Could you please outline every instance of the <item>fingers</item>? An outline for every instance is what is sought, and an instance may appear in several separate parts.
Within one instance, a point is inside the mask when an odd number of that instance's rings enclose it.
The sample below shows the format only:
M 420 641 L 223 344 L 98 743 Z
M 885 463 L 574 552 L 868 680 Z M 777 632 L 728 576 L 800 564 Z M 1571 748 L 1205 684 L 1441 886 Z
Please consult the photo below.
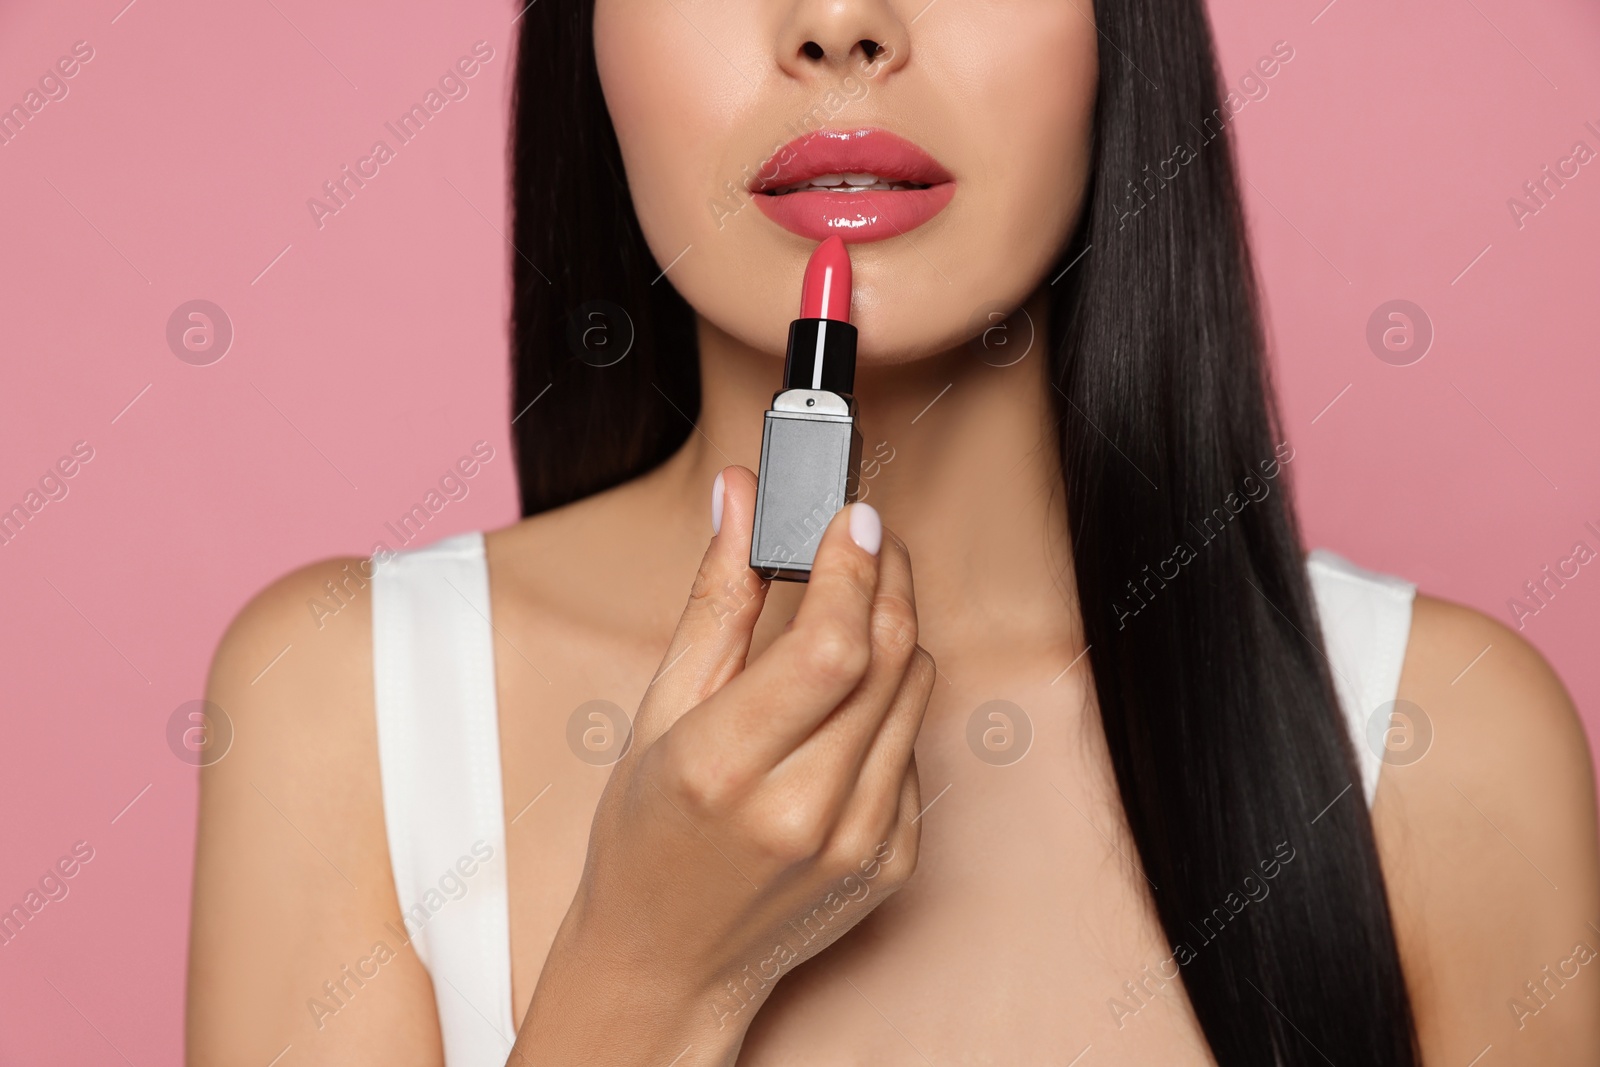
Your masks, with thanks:
M 931 804 L 932 800 L 922 801 L 919 768 L 913 754 L 902 779 L 896 821 L 890 832 L 892 838 L 899 841 L 908 851 L 909 867 L 915 868 L 920 850 L 920 838 L 923 825 L 922 817 L 926 810 L 925 804 Z
M 641 706 L 635 725 L 636 747 L 643 748 L 671 727 L 678 717 L 719 690 L 744 668 L 755 623 L 761 612 L 769 585 L 748 567 L 756 492 L 756 476 L 743 466 L 726 467 L 712 486 L 711 514 L 715 527 L 677 628 Z
M 921 795 L 920 777 L 914 751 L 936 672 L 931 657 L 919 646 L 865 759 L 853 793 L 835 822 L 822 851 L 837 862 L 852 865 L 869 853 L 885 866 L 888 874 L 879 885 L 890 894 L 903 884 L 917 866 L 925 801 Z
M 907 824 L 921 812 L 917 804 L 914 746 L 921 729 L 937 673 L 932 656 L 918 645 L 896 693 L 865 755 L 840 826 L 840 833 L 851 838 L 880 837 L 893 830 L 894 819 Z
M 875 593 L 879 574 L 879 554 L 883 538 L 882 522 L 875 508 L 863 502 L 849 505 L 834 516 L 817 549 L 806 593 L 796 615 L 796 629 L 821 628 L 841 619 L 853 624 L 852 636 L 864 637 L 868 612 Z
M 789 777 L 810 796 L 825 798 L 836 813 L 853 793 L 868 752 L 903 683 L 917 645 L 918 626 L 910 560 L 904 543 L 888 532 L 881 548 L 878 586 L 870 614 L 870 659 L 864 677 L 848 697 L 778 768 L 779 777 Z
M 764 772 L 780 763 L 826 719 L 862 681 L 871 663 L 873 604 L 879 581 L 878 551 L 883 539 L 881 522 L 871 506 L 858 503 L 847 506 L 834 516 L 819 542 L 809 582 L 792 627 L 778 637 L 762 656 L 698 711 L 693 728 L 737 747 L 742 767 Z M 759 717 L 743 709 L 761 708 Z

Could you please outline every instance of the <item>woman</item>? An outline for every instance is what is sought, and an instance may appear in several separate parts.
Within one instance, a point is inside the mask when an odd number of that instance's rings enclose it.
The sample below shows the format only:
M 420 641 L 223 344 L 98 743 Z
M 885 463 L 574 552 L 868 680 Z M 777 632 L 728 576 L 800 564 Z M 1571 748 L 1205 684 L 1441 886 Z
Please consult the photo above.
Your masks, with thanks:
M 381 561 L 370 584 L 341 559 L 283 578 L 241 613 L 216 654 L 210 696 L 234 718 L 239 742 L 203 779 L 190 990 L 192 1063 L 529 1063 L 1580 1064 L 1600 1055 L 1600 878 L 1589 751 L 1569 699 L 1537 652 L 1485 617 L 1300 546 L 1286 492 L 1295 432 L 1275 420 L 1209 32 L 1198 3 L 782 0 L 731 6 L 700 0 L 547 0 L 523 10 L 514 135 L 514 429 L 525 521 Z M 809 584 L 765 582 L 748 568 L 760 437 L 803 264 L 827 232 L 850 240 L 861 351 L 855 391 L 868 444 L 857 502 L 831 518 Z M 265 676 L 258 676 L 332 581 L 345 607 Z

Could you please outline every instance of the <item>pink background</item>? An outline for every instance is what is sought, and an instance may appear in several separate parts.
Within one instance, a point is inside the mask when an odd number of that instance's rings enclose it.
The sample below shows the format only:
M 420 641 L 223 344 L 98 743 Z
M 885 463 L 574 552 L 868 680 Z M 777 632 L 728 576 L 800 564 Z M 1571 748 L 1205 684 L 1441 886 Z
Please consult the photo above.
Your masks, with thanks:
M 0 352 L 0 506 L 10 508 L 79 440 L 95 455 L 1 554 L 4 743 L 0 750 L 0 908 L 10 908 L 75 841 L 88 840 L 96 856 L 0 955 L 0 1063 L 178 1062 L 196 775 L 166 747 L 168 716 L 201 693 L 209 655 L 231 615 L 271 578 L 318 556 L 366 552 L 479 438 L 495 444 L 498 457 L 429 526 L 427 539 L 515 518 L 505 412 L 503 129 L 512 7 L 479 0 L 448 5 L 352 3 L 62 0 L 0 7 L 0 106 L 17 101 L 80 39 L 95 56 L 0 154 Z M 1235 121 L 1269 310 L 1299 499 L 1311 541 L 1510 622 L 1507 600 L 1599 525 L 1600 390 L 1592 316 L 1600 235 L 1600 163 L 1590 164 L 1519 230 L 1505 202 L 1582 138 L 1599 150 L 1600 10 L 1581 0 L 1469 0 L 1458 5 L 1232 0 L 1216 5 L 1224 76 L 1234 84 L 1281 39 L 1296 53 Z M 452 102 L 320 231 L 305 204 L 480 39 L 496 50 L 464 99 Z M 1555 663 L 1593 728 L 1600 723 L 1600 564 L 1588 565 L 1523 631 Z M 1395 297 L 1421 304 L 1437 329 L 1431 351 L 1411 367 L 1381 363 L 1365 344 L 1368 315 Z M 210 367 L 180 363 L 164 340 L 168 315 L 195 297 L 221 304 L 237 330 L 230 352 Z

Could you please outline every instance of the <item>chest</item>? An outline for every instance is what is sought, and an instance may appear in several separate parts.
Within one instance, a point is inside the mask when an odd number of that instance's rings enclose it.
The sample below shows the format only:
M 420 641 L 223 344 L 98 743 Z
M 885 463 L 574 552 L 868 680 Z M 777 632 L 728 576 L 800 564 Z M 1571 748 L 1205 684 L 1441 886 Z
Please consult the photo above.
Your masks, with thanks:
M 739 1061 L 745 1067 L 796 1064 L 1207 1064 L 1211 1061 L 1188 1009 L 1174 956 L 1149 908 L 1144 881 L 1122 823 L 1108 761 L 1080 666 L 1051 682 L 1050 668 L 947 652 L 917 747 L 923 807 L 921 856 L 912 880 L 827 951 L 784 977 L 753 1021 Z M 502 656 L 499 677 L 515 1015 L 520 1020 L 582 872 L 593 810 L 628 730 L 625 710 L 635 706 L 656 665 L 622 656 L 592 656 L 575 646 L 532 667 Z

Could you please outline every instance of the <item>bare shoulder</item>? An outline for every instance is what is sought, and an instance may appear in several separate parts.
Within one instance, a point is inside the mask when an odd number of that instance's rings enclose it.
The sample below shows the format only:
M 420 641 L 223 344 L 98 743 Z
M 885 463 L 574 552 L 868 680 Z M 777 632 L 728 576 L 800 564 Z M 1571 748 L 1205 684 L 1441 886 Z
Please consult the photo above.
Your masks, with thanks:
M 231 747 L 202 770 L 190 961 L 188 1039 L 190 1063 L 267 1062 L 292 1042 L 299 1062 L 426 1062 L 439 1046 L 429 981 L 420 963 L 386 923 L 401 929 L 386 845 L 373 699 L 371 636 L 372 565 L 367 560 L 335 559 L 310 565 L 281 578 L 255 597 L 230 624 L 215 653 L 206 694 L 233 731 Z
M 1589 744 L 1571 699 L 1547 661 L 1520 635 L 1477 611 L 1439 599 L 1418 596 L 1400 686 L 1397 728 L 1412 732 L 1406 756 L 1385 761 L 1374 806 L 1373 818 L 1427 1063 L 1470 1062 L 1492 1044 L 1502 1062 L 1591 1063 L 1600 1057 L 1600 847 L 1597 843 L 1595 788 Z

